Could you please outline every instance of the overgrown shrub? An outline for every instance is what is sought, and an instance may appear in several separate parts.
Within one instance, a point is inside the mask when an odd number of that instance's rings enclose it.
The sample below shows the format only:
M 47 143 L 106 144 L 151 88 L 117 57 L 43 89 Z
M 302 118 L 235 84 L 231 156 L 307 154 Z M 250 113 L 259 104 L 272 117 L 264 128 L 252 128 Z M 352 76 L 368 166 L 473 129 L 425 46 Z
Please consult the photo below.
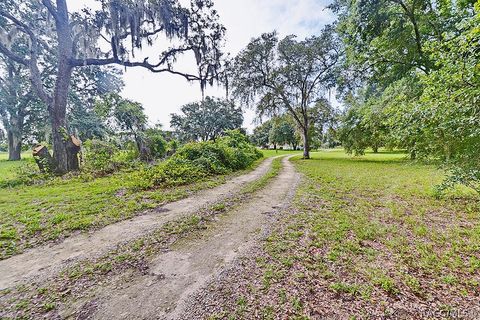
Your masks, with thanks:
M 173 160 L 182 159 L 190 162 L 207 173 L 212 174 L 224 174 L 229 170 L 227 149 L 217 143 L 210 141 L 206 142 L 189 143 L 180 148 L 172 158 Z
M 126 150 L 120 150 L 115 144 L 98 140 L 89 140 L 84 143 L 84 147 L 82 172 L 85 174 L 91 174 L 95 176 L 100 176 L 110 174 L 119 170 L 130 166 L 134 163 L 137 156 L 134 151 Z
M 262 157 L 262 154 L 253 146 L 248 142 L 247 137 L 237 131 L 228 131 L 225 136 L 215 141 L 189 143 L 179 148 L 175 154 L 167 160 L 155 166 L 145 167 L 141 170 L 134 173 L 135 176 L 131 178 L 132 183 L 131 188 L 136 189 L 148 189 L 157 186 L 167 186 L 180 185 L 193 182 L 212 175 L 223 174 L 234 171 L 247 168 L 256 160 Z
M 167 156 L 171 156 L 172 155 L 177 151 L 180 145 L 179 141 L 175 139 L 168 141 L 167 145 L 166 146 L 166 152 Z
M 164 157 L 166 153 L 167 149 L 167 143 L 163 136 L 163 132 L 161 130 L 153 129 L 148 129 L 145 133 L 146 135 L 146 139 L 148 147 L 150 150 L 151 156 L 155 159 L 160 159 Z

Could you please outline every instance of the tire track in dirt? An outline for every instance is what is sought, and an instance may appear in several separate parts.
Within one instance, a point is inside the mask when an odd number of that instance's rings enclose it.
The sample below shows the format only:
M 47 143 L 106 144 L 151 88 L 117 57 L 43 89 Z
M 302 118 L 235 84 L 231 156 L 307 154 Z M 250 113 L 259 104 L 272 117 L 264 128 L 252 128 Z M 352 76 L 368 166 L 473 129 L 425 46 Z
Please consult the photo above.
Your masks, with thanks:
M 189 296 L 201 289 L 217 274 L 253 246 L 267 229 L 275 212 L 288 205 L 292 197 L 299 178 L 288 158 L 282 160 L 283 167 L 280 174 L 264 189 L 256 193 L 254 197 L 229 213 L 218 222 L 216 227 L 202 235 L 200 239 L 190 239 L 173 247 L 171 251 L 156 256 L 150 263 L 149 268 L 150 272 L 146 275 L 136 275 L 126 281 L 125 277 L 119 277 L 110 285 L 103 288 L 98 288 L 88 302 L 84 303 L 82 307 L 74 306 L 67 307 L 63 316 L 86 319 L 179 319 L 181 314 L 187 309 Z
M 130 241 L 142 236 L 160 227 L 167 222 L 186 216 L 212 204 L 219 202 L 240 191 L 243 186 L 258 179 L 268 171 L 273 159 L 268 157 L 256 169 L 249 173 L 232 179 L 221 185 L 214 188 L 200 191 L 190 197 L 161 206 L 143 215 L 109 225 L 98 230 L 87 233 L 78 234 L 67 238 L 60 243 L 49 244 L 30 249 L 21 254 L 0 261 L 0 290 L 10 288 L 30 280 L 42 280 L 59 271 L 68 265 L 80 260 L 98 256 L 108 251 L 122 243 Z

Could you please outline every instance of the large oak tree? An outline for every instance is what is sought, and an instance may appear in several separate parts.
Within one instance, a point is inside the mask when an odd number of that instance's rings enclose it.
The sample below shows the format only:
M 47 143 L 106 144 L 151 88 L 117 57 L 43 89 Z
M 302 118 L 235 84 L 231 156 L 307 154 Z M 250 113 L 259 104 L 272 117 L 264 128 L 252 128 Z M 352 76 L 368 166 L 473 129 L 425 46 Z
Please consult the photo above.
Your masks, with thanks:
M 91 65 L 100 66 L 114 64 L 126 67 L 141 67 L 157 73 L 168 73 L 182 76 L 191 81 L 200 81 L 202 88 L 216 78 L 221 54 L 219 47 L 224 34 L 224 27 L 218 23 L 218 17 L 211 0 L 192 0 L 190 8 L 182 7 L 177 0 L 135 0 L 131 1 L 117 0 L 97 0 L 100 9 L 85 9 L 80 12 L 69 12 L 66 0 L 29 0 L 21 2 L 10 0 L 0 2 L 0 52 L 15 62 L 28 67 L 32 84 L 38 96 L 48 107 L 52 131 L 54 156 L 59 173 L 78 169 L 78 158 L 74 148 L 70 148 L 71 140 L 67 129 L 66 116 L 68 95 L 70 88 L 73 69 Z M 187 52 L 193 52 L 198 66 L 198 72 L 191 74 L 174 69 L 174 64 L 178 56 Z M 142 46 L 160 43 L 172 46 L 152 57 L 135 58 Z M 52 54 L 56 55 L 55 78 L 43 82 L 41 75 L 43 70 L 45 57 Z M 24 55 L 11 50 L 12 46 L 23 46 Z
M 327 89 L 334 85 L 337 64 L 341 56 L 339 43 L 332 28 L 328 26 L 318 35 L 299 41 L 293 36 L 289 36 L 280 41 L 275 32 L 264 34 L 258 38 L 253 39 L 247 46 L 235 59 L 233 76 L 230 83 L 233 88 L 233 95 L 247 103 L 257 103 L 257 110 L 260 115 L 267 114 L 273 115 L 277 114 L 288 113 L 292 116 L 302 133 L 304 150 L 303 154 L 304 158 L 309 158 L 310 129 L 313 120 L 312 110 L 317 101 L 321 100 L 325 94 Z
M 210 97 L 206 97 L 203 101 L 199 102 L 191 103 L 182 106 L 181 110 L 183 114 L 171 114 L 171 125 L 182 140 L 189 141 L 195 141 L 199 140 L 203 141 L 214 140 L 223 134 L 226 130 L 240 129 L 243 122 L 243 111 L 231 101 Z
M 8 160 L 12 161 L 21 159 L 22 144 L 25 121 L 35 112 L 43 107 L 32 90 L 28 78 L 28 74 L 23 67 L 7 59 L 0 58 L 0 66 L 5 70 L 4 74 L 0 76 L 0 119 L 6 131 L 9 155 Z

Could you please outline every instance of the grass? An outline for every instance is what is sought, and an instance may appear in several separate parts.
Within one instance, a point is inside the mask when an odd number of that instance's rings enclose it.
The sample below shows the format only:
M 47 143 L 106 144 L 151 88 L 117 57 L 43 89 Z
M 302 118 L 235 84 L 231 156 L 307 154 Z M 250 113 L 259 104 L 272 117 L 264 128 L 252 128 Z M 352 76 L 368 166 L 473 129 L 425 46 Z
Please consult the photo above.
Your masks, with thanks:
M 480 293 L 480 198 L 470 190 L 459 188 L 442 198 L 435 198 L 434 187 L 443 180 L 443 174 L 434 167 L 406 160 L 405 155 L 400 153 L 370 153 L 361 157 L 350 157 L 339 150 L 312 153 L 312 160 L 293 160 L 297 168 L 305 177 L 299 188 L 292 208 L 265 243 L 263 253 L 255 258 L 254 271 L 247 271 L 251 276 L 244 287 L 235 290 L 247 297 L 247 312 L 259 314 L 263 311 L 292 318 L 309 319 L 312 315 L 339 318 L 382 318 L 396 312 L 399 307 L 411 318 L 421 318 L 425 315 L 452 310 L 461 312 L 469 309 Z
M 138 215 L 145 210 L 156 207 L 162 204 L 180 199 L 187 196 L 193 191 L 212 187 L 221 184 L 227 176 L 212 177 L 202 181 L 181 187 L 163 188 L 137 192 L 129 192 L 128 186 L 134 183 L 127 171 L 110 176 L 88 181 L 84 181 L 78 178 L 64 180 L 58 179 L 53 182 L 43 185 L 23 186 L 0 189 L 0 255 L 0 260 L 21 252 L 26 248 L 32 247 L 48 241 L 66 237 L 76 231 L 90 230 Z M 6 164 L 0 161 L 0 168 Z M 3 170 L 10 172 L 8 168 Z
M 273 150 L 269 149 L 269 150 L 262 149 L 261 152 L 263 153 L 264 157 L 273 157 L 282 155 L 301 154 L 302 154 L 303 151 L 297 150 Z
M 30 153 L 22 153 L 22 160 L 18 161 L 8 161 L 8 153 L 0 152 L 0 185 L 9 180 L 14 179 L 17 175 L 17 170 L 25 164 L 33 161 L 32 157 L 31 157 Z
M 283 157 L 279 158 L 272 159 L 272 163 L 270 168 L 267 173 L 258 179 L 247 185 L 240 190 L 240 194 L 246 194 L 255 192 L 265 187 L 272 179 L 278 175 L 282 167 L 282 166 L 281 162 Z

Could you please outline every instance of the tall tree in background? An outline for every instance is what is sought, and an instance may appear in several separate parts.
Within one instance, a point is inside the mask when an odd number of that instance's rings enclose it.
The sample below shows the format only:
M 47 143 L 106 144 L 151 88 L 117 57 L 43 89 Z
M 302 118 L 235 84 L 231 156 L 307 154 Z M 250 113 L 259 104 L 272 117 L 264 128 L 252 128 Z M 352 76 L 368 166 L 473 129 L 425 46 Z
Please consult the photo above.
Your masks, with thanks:
M 387 142 L 388 129 L 386 124 L 387 118 L 382 108 L 381 103 L 372 99 L 368 102 L 362 101 L 360 97 L 350 96 L 345 102 L 347 108 L 342 118 L 342 126 L 339 133 L 341 142 L 347 153 L 353 153 L 357 155 L 362 155 L 368 147 L 372 148 L 375 154 L 378 152 L 379 148 L 385 146 Z
M 24 136 L 24 131 L 25 123 L 30 116 L 36 112 L 42 112 L 43 106 L 35 94 L 32 90 L 28 77 L 28 71 L 22 66 L 0 56 L 0 62 L 1 68 L 5 71 L 4 75 L 0 77 L 0 117 L 7 134 L 8 151 L 9 153 L 8 159 L 12 161 L 21 159 L 22 144 Z
M 340 58 L 339 45 L 333 27 L 327 26 L 319 35 L 298 42 L 294 36 L 289 36 L 280 41 L 275 33 L 267 33 L 251 41 L 248 45 L 236 58 L 234 64 L 234 74 L 232 84 L 234 96 L 248 103 L 256 102 L 258 114 L 281 114 L 286 112 L 292 116 L 302 133 L 304 150 L 303 154 L 304 158 L 309 159 L 310 128 L 312 120 L 311 111 L 316 102 L 324 96 L 326 90 L 333 86 L 337 64 Z
M 274 149 L 277 149 L 277 145 L 284 145 L 286 144 L 291 146 L 295 151 L 298 144 L 296 133 L 295 125 L 289 121 L 288 116 L 284 116 L 280 117 L 276 117 L 270 120 L 273 123 L 269 132 L 269 142 L 274 145 Z
M 270 131 L 272 127 L 273 124 L 271 120 L 267 120 L 269 121 L 266 121 L 254 128 L 253 133 L 250 138 L 251 142 L 257 146 L 266 149 L 269 147 L 269 143 Z
M 103 138 L 110 133 L 106 124 L 102 118 L 97 114 L 95 109 L 98 99 L 111 94 L 120 92 L 123 88 L 124 84 L 121 78 L 121 73 L 117 68 L 110 66 L 88 66 L 83 68 L 79 68 L 74 71 L 72 75 L 72 84 L 68 99 L 67 112 L 67 125 L 70 132 L 75 132 L 81 140 L 99 138 Z
M 104 97 L 99 101 L 97 101 L 96 112 L 110 127 L 111 131 L 123 134 L 132 137 L 135 142 L 141 160 L 146 161 L 151 160 L 151 154 L 146 137 L 146 133 L 148 118 L 144 111 L 143 106 L 139 103 L 126 99 L 115 93 L 113 93 Z
M 142 67 L 156 73 L 165 72 L 182 76 L 191 81 L 199 80 L 202 88 L 216 78 L 221 56 L 219 46 L 224 34 L 224 27 L 218 23 L 218 16 L 210 0 L 192 0 L 190 8 L 183 8 L 176 0 L 168 1 L 157 0 L 153 1 L 141 0 L 128 1 L 118 0 L 105 0 L 97 1 L 102 7 L 98 10 L 85 9 L 80 12 L 71 13 L 68 9 L 66 0 L 56 0 L 55 4 L 49 0 L 29 0 L 20 2 L 12 0 L 5 0 L 0 3 L 0 52 L 15 62 L 28 67 L 33 86 L 38 96 L 48 107 L 51 124 L 56 171 L 60 173 L 78 169 L 78 158 L 74 148 L 69 148 L 71 141 L 67 127 L 66 118 L 67 104 L 73 70 L 84 66 L 117 64 L 126 67 Z M 157 61 L 151 61 L 148 57 L 136 58 L 134 52 L 146 44 L 152 45 L 166 38 L 168 43 L 174 45 L 158 55 Z M 174 70 L 173 65 L 178 56 L 186 52 L 193 52 L 198 66 L 198 71 L 196 75 Z M 52 83 L 42 81 L 41 73 L 45 56 L 56 54 L 55 76 Z M 12 49 L 12 46 L 21 46 L 23 55 Z
M 181 108 L 183 115 L 171 114 L 171 126 L 179 135 L 182 140 L 191 141 L 201 140 L 202 141 L 214 140 L 228 130 L 239 129 L 243 122 L 243 113 L 241 108 L 236 107 L 232 101 L 218 99 L 210 97 L 206 97 L 202 102 L 192 103 L 185 105 Z

